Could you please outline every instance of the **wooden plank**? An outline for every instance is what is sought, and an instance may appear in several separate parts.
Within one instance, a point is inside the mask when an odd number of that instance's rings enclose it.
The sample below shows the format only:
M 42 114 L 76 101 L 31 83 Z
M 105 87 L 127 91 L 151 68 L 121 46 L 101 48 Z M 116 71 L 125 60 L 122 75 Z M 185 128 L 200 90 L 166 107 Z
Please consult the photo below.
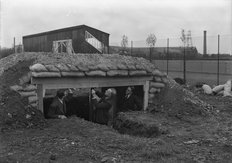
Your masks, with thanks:
M 144 104 L 143 109 L 146 110 L 147 110 L 148 105 L 149 91 L 149 81 L 146 81 L 143 87 L 144 91 Z
M 38 84 L 37 86 L 37 90 L 38 104 L 37 102 L 38 107 L 37 107 L 43 114 L 43 85 L 42 84 Z
M 89 89 L 89 121 L 93 121 L 93 111 L 92 102 L 91 89 Z
M 68 77 L 64 78 L 32 78 L 32 83 L 35 84 L 42 84 L 44 85 L 44 89 L 49 89 L 68 88 L 83 88 L 100 87 L 104 87 L 123 86 L 140 85 L 144 85 L 146 81 L 148 81 L 152 79 L 152 77 L 148 76 L 144 77 L 131 77 L 127 78 L 123 77 L 96 77 L 76 78 L 72 78 Z

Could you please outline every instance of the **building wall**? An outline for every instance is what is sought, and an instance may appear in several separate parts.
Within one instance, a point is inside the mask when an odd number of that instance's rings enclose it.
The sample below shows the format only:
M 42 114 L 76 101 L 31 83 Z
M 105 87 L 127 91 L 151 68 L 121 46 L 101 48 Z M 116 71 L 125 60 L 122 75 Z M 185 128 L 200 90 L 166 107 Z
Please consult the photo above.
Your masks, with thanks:
M 70 29 L 54 32 L 48 32 L 40 35 L 36 35 L 27 37 L 23 37 L 24 50 L 28 52 L 33 52 L 31 51 L 38 52 L 50 52 L 52 51 L 53 41 L 69 39 L 72 39 L 73 47 L 75 53 L 99 53 L 97 49 L 96 49 L 91 45 L 85 41 L 85 33 L 86 29 L 89 32 L 106 46 L 109 48 L 109 35 L 105 33 L 103 33 L 95 29 L 91 28 L 87 26 L 83 26 L 82 28 L 78 28 Z M 108 49 L 105 50 L 104 53 L 108 53 Z

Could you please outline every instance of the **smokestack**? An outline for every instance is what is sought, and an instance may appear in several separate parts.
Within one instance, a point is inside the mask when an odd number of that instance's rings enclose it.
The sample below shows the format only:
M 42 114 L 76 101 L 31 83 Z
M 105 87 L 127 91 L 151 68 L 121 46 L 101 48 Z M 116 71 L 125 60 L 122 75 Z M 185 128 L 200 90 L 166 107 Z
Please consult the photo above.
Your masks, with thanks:
M 207 31 L 204 31 L 204 35 L 203 48 L 203 55 L 206 55 L 207 53 Z

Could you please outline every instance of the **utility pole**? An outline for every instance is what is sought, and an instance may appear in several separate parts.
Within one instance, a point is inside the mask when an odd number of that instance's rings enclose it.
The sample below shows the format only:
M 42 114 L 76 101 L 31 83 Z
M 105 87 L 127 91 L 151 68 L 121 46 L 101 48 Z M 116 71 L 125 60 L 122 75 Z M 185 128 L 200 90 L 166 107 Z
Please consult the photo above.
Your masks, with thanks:
M 187 39 L 184 29 L 182 29 L 181 36 L 181 38 L 180 38 L 183 43 L 183 49 L 184 47 L 183 56 L 183 79 L 185 84 L 186 82 L 186 49 L 185 48 Z

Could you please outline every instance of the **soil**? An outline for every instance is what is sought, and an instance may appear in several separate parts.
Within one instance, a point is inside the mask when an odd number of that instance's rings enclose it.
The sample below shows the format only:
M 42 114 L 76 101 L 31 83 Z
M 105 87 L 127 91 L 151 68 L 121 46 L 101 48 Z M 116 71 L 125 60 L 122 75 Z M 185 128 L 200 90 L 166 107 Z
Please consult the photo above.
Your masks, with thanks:
M 124 113 L 124 118 L 129 119 L 138 120 L 149 126 L 152 120 L 157 127 L 155 131 L 144 134 L 136 132 L 120 132 L 116 129 L 103 125 L 96 124 L 74 116 L 61 120 L 50 120 L 44 119 L 42 114 L 34 108 L 26 107 L 27 101 L 14 92 L 8 87 L 13 84 L 17 84 L 20 77 L 28 72 L 27 68 L 33 61 L 33 57 L 20 56 L 20 63 L 15 59 L 13 64 L 9 61 L 10 66 L 4 65 L 5 69 L 0 76 L 1 81 L 0 84 L 0 125 L 1 129 L 0 140 L 0 162 L 6 163 L 21 162 L 31 163 L 32 162 L 69 162 L 85 162 L 89 163 L 102 162 L 118 162 L 122 163 L 127 162 L 177 162 L 195 162 L 199 163 L 208 162 L 231 162 L 232 158 L 232 97 L 215 96 L 207 95 L 191 90 L 197 97 L 209 105 L 208 108 L 188 102 L 184 93 L 178 89 L 166 87 L 160 94 L 156 96 L 157 105 L 151 105 L 148 112 L 132 112 Z M 132 131 L 137 127 L 131 126 Z

